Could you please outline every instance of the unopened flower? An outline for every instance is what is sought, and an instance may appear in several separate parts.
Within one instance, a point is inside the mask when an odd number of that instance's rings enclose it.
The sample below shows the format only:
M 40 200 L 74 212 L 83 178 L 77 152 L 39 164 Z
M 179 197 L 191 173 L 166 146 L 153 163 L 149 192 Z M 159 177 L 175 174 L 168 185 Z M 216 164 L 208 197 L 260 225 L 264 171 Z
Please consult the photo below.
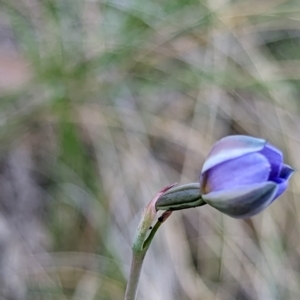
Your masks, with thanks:
M 200 177 L 200 191 L 202 195 L 202 199 L 208 204 L 222 212 L 234 218 L 248 218 L 258 213 L 268 206 L 279 196 L 286 190 L 288 183 L 290 177 L 294 171 L 291 167 L 283 163 L 283 155 L 281 151 L 264 140 L 248 136 L 238 135 L 226 137 L 217 142 L 213 147 L 204 163 Z

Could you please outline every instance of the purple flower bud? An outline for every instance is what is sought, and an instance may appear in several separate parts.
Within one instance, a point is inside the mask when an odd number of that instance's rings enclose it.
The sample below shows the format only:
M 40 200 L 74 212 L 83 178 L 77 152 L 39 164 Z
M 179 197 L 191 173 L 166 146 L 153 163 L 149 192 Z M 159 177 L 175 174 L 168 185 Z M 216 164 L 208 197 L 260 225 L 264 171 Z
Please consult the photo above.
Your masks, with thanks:
M 223 138 L 214 145 L 203 166 L 200 178 L 200 188 L 202 195 L 202 199 L 208 204 L 228 215 L 235 218 L 248 218 L 258 213 L 268 206 L 279 196 L 285 191 L 288 185 L 288 180 L 294 171 L 291 167 L 283 163 L 283 155 L 281 151 L 263 140 L 248 136 L 236 135 Z

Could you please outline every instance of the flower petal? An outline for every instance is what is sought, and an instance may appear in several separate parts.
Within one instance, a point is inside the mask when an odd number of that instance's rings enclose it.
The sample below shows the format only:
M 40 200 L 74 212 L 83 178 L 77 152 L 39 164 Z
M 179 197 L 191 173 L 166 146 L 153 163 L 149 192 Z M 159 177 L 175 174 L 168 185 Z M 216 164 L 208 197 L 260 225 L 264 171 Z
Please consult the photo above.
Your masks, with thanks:
M 272 202 L 277 198 L 286 190 L 288 185 L 288 181 L 287 180 L 279 179 L 281 178 L 277 179 L 277 184 L 278 188 L 275 195 L 273 200 L 272 201 Z
M 262 154 L 267 158 L 271 166 L 271 170 L 269 178 L 271 180 L 278 177 L 280 172 L 281 167 L 283 162 L 283 155 L 281 151 L 275 147 L 269 144 L 264 145 L 266 146 L 259 152 Z
M 218 210 L 232 217 L 237 218 L 247 218 L 252 216 L 258 213 L 268 206 L 273 200 L 277 190 L 277 184 L 273 182 L 265 182 L 263 183 L 256 184 L 249 186 L 242 186 L 233 190 L 213 192 L 202 196 L 203 200 L 208 204 L 212 206 Z
M 224 190 L 228 190 L 237 188 L 240 186 L 245 186 L 268 181 L 269 175 L 271 169 L 270 165 L 268 161 L 262 154 L 256 153 L 251 153 L 222 163 L 210 169 L 204 174 L 205 180 L 201 182 L 201 189 L 202 193 L 206 193 Z
M 266 143 L 265 140 L 243 135 L 232 135 L 234 136 L 229 136 L 222 139 L 216 143 L 214 145 L 203 165 L 202 172 L 203 173 L 215 166 L 226 161 L 245 155 L 250 153 L 257 152 L 263 149 Z
M 289 165 L 283 164 L 281 169 L 279 177 L 283 179 L 284 179 L 288 180 L 293 173 L 294 173 L 294 169 L 292 169 Z
M 273 200 L 273 201 L 278 197 L 286 190 L 288 185 L 288 181 L 291 176 L 294 172 L 294 170 L 289 166 L 284 164 L 282 167 L 280 174 L 280 178 L 275 179 L 275 181 L 278 185 L 278 188 L 275 196 Z

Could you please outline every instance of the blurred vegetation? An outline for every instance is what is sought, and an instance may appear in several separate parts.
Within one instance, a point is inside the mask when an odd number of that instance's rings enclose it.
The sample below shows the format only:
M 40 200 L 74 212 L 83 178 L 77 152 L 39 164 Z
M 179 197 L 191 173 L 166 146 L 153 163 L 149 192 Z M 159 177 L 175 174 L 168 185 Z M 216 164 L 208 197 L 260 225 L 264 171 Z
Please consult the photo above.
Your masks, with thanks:
M 197 181 L 203 161 L 213 143 L 227 134 L 247 134 L 265 138 L 284 151 L 287 163 L 299 170 L 300 94 L 300 1 L 215 0 L 209 1 L 63 0 L 0 0 L 0 277 L 1 299 L 86 299 L 109 300 L 123 299 L 129 267 L 131 242 L 142 208 L 164 186 L 174 182 L 184 183 Z M 296 173 L 287 192 L 267 210 L 250 220 L 233 220 L 206 206 L 174 213 L 157 234 L 147 256 L 141 280 L 138 299 L 237 300 L 300 299 L 300 284 L 299 177 Z

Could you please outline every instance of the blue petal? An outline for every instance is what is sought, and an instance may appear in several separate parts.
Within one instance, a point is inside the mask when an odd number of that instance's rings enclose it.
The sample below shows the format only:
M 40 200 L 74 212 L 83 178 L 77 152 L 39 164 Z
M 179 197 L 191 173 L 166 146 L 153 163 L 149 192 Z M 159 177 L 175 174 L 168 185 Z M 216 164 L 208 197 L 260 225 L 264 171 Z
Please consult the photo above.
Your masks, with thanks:
M 289 165 L 283 164 L 281 169 L 279 177 L 283 179 L 288 180 L 293 173 L 294 173 L 294 169 L 292 169 Z
M 264 182 L 268 181 L 269 175 L 271 169 L 270 165 L 268 161 L 262 154 L 256 153 L 252 153 L 227 161 L 216 166 L 210 169 L 204 174 L 201 176 L 206 180 L 201 180 L 201 184 L 200 186 L 202 193 L 206 193 L 224 190 L 228 190 L 237 188 L 242 185 L 243 186 Z
M 288 181 L 291 176 L 294 172 L 294 170 L 289 166 L 284 164 L 280 172 L 280 178 L 275 179 L 274 181 L 278 184 L 278 188 L 275 196 L 273 200 L 273 201 L 278 197 L 286 190 L 288 185 Z
M 281 151 L 275 147 L 269 144 L 268 144 L 259 152 L 262 154 L 266 157 L 271 165 L 271 170 L 269 179 L 272 180 L 278 177 L 280 172 L 281 167 L 283 162 L 283 155 Z
M 203 173 L 215 166 L 226 161 L 245 155 L 250 153 L 257 152 L 263 149 L 266 143 L 265 140 L 243 135 L 234 135 L 232 136 L 228 136 L 215 143 L 203 165 L 202 172 Z
M 285 180 L 279 178 L 276 180 L 278 188 L 274 197 L 273 201 L 277 198 L 287 189 L 288 186 L 288 182 L 289 181 Z
M 256 184 L 249 186 L 242 186 L 233 190 L 213 192 L 202 196 L 203 200 L 208 204 L 212 206 L 218 210 L 232 217 L 237 218 L 247 218 L 252 216 L 260 212 L 270 204 L 273 200 L 276 194 L 277 188 L 277 184 L 273 182 L 266 182 L 262 183 Z

